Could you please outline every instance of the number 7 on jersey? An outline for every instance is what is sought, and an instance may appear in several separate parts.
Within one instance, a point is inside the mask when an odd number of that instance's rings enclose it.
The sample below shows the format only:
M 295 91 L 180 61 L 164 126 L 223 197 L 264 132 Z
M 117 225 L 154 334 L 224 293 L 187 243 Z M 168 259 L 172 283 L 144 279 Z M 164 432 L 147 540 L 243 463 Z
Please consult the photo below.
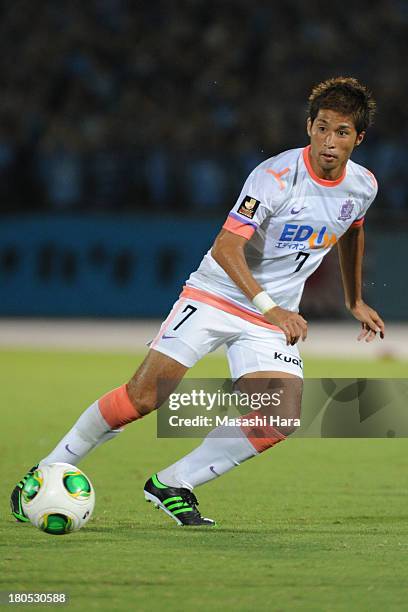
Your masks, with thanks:
M 303 266 L 310 255 L 310 253 L 299 252 L 296 258 L 296 261 L 301 260 L 298 265 L 294 271 L 294 273 L 299 272 L 302 267 Z

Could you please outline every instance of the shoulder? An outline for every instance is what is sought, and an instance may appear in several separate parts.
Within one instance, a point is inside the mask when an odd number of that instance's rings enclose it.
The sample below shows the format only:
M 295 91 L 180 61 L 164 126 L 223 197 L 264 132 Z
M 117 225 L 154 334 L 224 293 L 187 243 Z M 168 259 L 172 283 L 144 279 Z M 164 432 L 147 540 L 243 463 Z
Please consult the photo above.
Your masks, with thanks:
M 355 182 L 359 187 L 363 189 L 366 194 L 370 199 L 374 198 L 377 193 L 378 189 L 378 184 L 375 175 L 369 170 L 363 166 L 349 159 L 347 166 L 347 173 L 351 180 Z
M 294 178 L 297 172 L 299 159 L 302 153 L 303 148 L 298 148 L 285 151 L 275 156 L 269 158 L 260 163 L 251 173 L 250 177 L 262 184 L 264 188 L 273 192 L 279 192 L 286 193 L 293 183 Z

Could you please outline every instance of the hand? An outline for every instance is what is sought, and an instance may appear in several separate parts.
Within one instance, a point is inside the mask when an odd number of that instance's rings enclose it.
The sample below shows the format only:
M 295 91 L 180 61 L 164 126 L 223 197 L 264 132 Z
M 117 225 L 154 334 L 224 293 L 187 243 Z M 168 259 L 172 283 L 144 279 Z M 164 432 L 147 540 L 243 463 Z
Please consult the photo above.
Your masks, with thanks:
M 357 320 L 361 321 L 362 325 L 362 330 L 356 339 L 359 341 L 365 339 L 366 342 L 370 342 L 375 339 L 377 333 L 379 333 L 382 340 L 385 335 L 385 325 L 377 312 L 362 301 L 361 301 L 349 310 Z
M 300 337 L 301 337 L 304 342 L 307 336 L 307 322 L 300 314 L 286 310 L 277 306 L 264 313 L 265 318 L 271 323 L 281 328 L 286 337 L 286 345 L 293 345 L 297 343 Z

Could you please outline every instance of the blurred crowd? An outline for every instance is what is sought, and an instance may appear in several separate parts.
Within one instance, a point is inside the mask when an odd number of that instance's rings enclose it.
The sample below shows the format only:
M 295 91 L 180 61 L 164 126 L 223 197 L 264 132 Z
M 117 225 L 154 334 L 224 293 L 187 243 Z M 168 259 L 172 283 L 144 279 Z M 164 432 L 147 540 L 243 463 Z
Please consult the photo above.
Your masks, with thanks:
M 314 83 L 339 74 L 355 76 L 367 83 L 377 98 L 379 110 L 376 123 L 354 159 L 374 171 L 380 183 L 379 210 L 396 213 L 408 207 L 407 148 L 408 105 L 405 100 L 405 59 L 408 55 L 408 3 L 404 0 L 360 0 L 354 3 L 323 3 L 316 0 L 257 1 L 229 0 L 152 0 L 148 2 L 117 0 L 56 1 L 6 0 L 0 4 L 0 71 L 2 86 L 0 98 L 0 197 L 2 211 L 176 211 L 183 214 L 220 214 L 230 208 L 246 175 L 258 162 L 283 150 L 307 144 L 305 125 L 307 97 Z

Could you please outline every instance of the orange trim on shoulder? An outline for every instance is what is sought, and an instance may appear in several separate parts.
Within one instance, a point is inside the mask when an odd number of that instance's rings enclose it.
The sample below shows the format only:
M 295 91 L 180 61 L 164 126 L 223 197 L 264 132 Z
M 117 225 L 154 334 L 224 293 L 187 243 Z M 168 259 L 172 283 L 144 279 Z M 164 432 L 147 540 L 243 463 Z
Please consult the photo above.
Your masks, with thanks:
M 274 176 L 274 177 L 278 182 L 281 190 L 284 189 L 285 185 L 281 178 L 283 176 L 288 172 L 289 172 L 289 168 L 286 168 L 280 172 L 275 172 L 274 170 L 270 169 L 266 169 L 266 172 Z
M 254 313 L 236 305 L 228 300 L 220 297 L 216 295 L 194 287 L 184 286 L 182 293 L 180 294 L 180 298 L 186 298 L 202 302 L 219 309 L 246 320 L 254 324 L 282 333 L 284 332 L 277 326 L 275 326 L 268 322 L 263 315 Z
M 312 167 L 310 159 L 310 154 L 311 146 L 309 145 L 303 149 L 303 159 L 307 170 L 312 179 L 319 184 L 326 187 L 334 187 L 340 184 L 344 179 L 346 175 L 346 166 L 343 172 L 339 178 L 335 180 L 331 180 L 323 179 L 317 176 Z
M 362 217 L 362 218 L 355 221 L 349 226 L 351 227 L 359 227 L 363 225 L 364 223 L 364 217 Z
M 229 216 L 226 220 L 222 228 L 228 231 L 241 236 L 249 240 L 252 236 L 255 231 L 255 226 L 240 221 Z
M 377 188 L 378 186 L 378 184 L 375 176 L 370 170 L 366 169 L 365 170 L 366 172 L 369 176 L 372 182 L 374 187 Z

